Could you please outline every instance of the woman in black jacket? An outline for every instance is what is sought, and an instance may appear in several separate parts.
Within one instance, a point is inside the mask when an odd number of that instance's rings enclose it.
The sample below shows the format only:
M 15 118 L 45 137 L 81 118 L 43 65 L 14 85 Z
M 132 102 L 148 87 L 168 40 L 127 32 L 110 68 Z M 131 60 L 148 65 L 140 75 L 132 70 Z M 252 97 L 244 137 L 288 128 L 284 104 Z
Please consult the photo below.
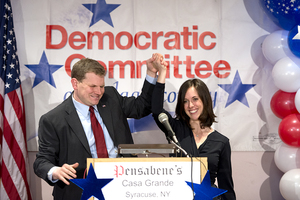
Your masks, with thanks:
M 163 109 L 166 69 L 165 65 L 157 66 L 159 71 L 158 79 L 152 95 L 152 111 L 154 119 L 161 130 L 168 136 L 168 132 L 158 119 L 159 114 L 163 112 L 163 113 L 167 114 L 169 122 L 181 146 L 186 152 L 194 157 L 208 157 L 208 169 L 210 173 L 211 183 L 213 187 L 217 178 L 218 187 L 227 190 L 227 192 L 220 196 L 223 200 L 235 200 L 236 198 L 233 185 L 231 161 L 231 151 L 229 139 L 211 127 L 215 120 L 215 115 L 213 111 L 212 100 L 208 89 L 205 83 L 199 79 L 191 79 L 184 82 L 179 89 L 177 105 L 176 106 L 174 119 L 167 111 Z

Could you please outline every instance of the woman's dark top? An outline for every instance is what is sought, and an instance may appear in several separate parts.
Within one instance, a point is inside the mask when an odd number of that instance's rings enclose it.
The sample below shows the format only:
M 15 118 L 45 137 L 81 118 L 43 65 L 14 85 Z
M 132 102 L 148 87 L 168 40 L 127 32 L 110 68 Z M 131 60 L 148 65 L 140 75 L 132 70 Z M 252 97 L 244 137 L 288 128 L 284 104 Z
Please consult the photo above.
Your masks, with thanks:
M 236 198 L 233 186 L 232 172 L 231 161 L 231 150 L 229 140 L 227 137 L 221 134 L 217 130 L 210 133 L 204 143 L 197 148 L 192 131 L 187 124 L 183 121 L 173 118 L 167 111 L 163 109 L 163 104 L 164 92 L 165 84 L 158 83 L 157 82 L 152 96 L 152 110 L 154 119 L 161 130 L 167 135 L 168 133 L 164 126 L 160 123 L 158 119 L 158 115 L 163 112 L 168 115 L 169 122 L 182 148 L 189 154 L 195 157 L 207 157 L 208 161 L 208 169 L 210 173 L 211 184 L 213 185 L 217 177 L 218 186 L 219 188 L 227 190 L 226 194 L 221 195 L 223 200 L 235 200 Z

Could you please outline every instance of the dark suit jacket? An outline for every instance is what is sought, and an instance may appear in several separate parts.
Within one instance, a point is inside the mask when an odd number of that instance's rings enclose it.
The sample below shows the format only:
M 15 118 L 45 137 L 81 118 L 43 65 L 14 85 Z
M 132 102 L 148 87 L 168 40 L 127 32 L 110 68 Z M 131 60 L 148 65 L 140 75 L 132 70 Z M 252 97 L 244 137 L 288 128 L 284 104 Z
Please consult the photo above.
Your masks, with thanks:
M 83 178 L 84 173 L 87 164 L 86 159 L 92 157 L 86 136 L 72 100 L 71 96 L 58 106 L 41 117 L 39 123 L 38 135 L 39 139 L 39 151 L 36 156 L 36 159 L 33 166 L 35 173 L 49 184 L 54 185 L 53 194 L 55 200 L 79 200 L 81 197 L 82 190 L 70 181 L 70 186 L 65 185 L 61 180 L 54 184 L 47 179 L 47 174 L 50 169 L 55 166 L 61 166 L 66 163 L 69 164 L 79 163 L 79 167 L 76 168 L 77 174 L 77 178 Z M 151 113 L 151 97 L 154 86 L 145 80 L 141 95 L 137 98 L 133 97 L 122 97 L 114 87 L 105 87 L 105 92 L 97 106 L 100 114 L 116 147 L 121 144 L 129 144 L 133 143 L 132 137 L 128 123 L 126 118 L 134 118 L 139 119 Z

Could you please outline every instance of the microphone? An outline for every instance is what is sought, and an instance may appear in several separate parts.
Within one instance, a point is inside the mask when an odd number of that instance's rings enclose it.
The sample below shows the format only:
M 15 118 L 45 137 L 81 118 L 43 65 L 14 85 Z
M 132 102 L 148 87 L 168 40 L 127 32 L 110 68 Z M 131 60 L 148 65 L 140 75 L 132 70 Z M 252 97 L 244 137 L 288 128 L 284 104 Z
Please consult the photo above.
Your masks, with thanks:
M 164 113 L 160 113 L 158 117 L 158 119 L 164 126 L 168 132 L 169 137 L 172 138 L 175 143 L 180 146 L 180 145 L 176 137 L 174 132 L 171 127 L 168 120 L 168 116 Z

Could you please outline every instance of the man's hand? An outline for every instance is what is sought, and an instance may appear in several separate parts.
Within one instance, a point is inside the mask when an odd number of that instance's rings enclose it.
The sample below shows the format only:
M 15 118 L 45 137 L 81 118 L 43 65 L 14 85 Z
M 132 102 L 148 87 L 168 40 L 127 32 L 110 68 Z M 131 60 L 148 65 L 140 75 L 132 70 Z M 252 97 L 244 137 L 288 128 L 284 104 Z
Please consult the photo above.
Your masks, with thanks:
M 76 169 L 79 165 L 79 163 L 76 163 L 71 165 L 65 164 L 61 167 L 59 167 L 53 171 L 52 178 L 54 179 L 58 179 L 62 181 L 67 185 L 71 184 L 66 180 L 72 179 L 77 177 L 75 168 Z

